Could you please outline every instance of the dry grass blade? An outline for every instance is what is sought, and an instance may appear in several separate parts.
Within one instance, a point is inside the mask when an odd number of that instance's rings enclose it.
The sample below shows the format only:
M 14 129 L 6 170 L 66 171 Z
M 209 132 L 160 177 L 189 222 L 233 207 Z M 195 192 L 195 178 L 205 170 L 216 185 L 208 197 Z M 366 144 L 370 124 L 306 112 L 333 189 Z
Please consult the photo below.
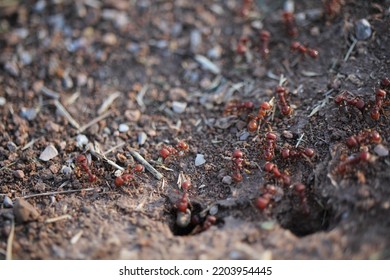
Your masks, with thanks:
M 12 260 L 12 247 L 14 236 L 15 228 L 14 219 L 12 219 L 11 222 L 11 230 L 7 240 L 7 244 L 6 257 L 7 260 Z
M 80 125 L 78 123 L 70 114 L 60 102 L 56 99 L 55 101 L 54 99 L 54 103 L 58 110 L 68 119 L 69 123 L 77 129 L 80 129 Z
M 48 196 L 60 194 L 65 194 L 79 192 L 88 191 L 92 191 L 96 189 L 94 188 L 86 188 L 88 189 L 71 190 L 59 191 L 53 192 L 49 192 L 37 194 L 28 195 L 21 197 L 17 197 L 20 198 L 24 198 L 24 199 L 43 196 Z
M 97 117 L 85 125 L 81 127 L 79 127 L 78 132 L 80 133 L 84 131 L 91 126 L 100 121 L 104 119 L 110 115 L 113 112 L 110 111 L 106 112 L 106 113 L 102 115 Z
M 59 93 L 52 90 L 44 86 L 41 87 L 41 91 L 45 96 L 55 99 L 59 99 L 60 95 Z
M 66 214 L 64 215 L 52 218 L 47 219 L 45 222 L 46 223 L 51 223 L 66 219 L 72 219 L 72 217 L 70 215 Z
M 111 94 L 110 94 L 107 99 L 104 100 L 104 101 L 98 110 L 98 113 L 99 115 L 105 112 L 109 107 L 115 100 L 116 99 L 123 93 L 120 92 L 115 92 Z
M 148 89 L 148 85 L 144 85 L 138 93 L 136 99 L 136 100 L 138 104 L 141 108 L 142 111 L 144 111 L 146 107 L 143 101 L 143 99 Z
M 353 38 L 353 41 L 344 58 L 344 62 L 347 62 L 350 56 L 358 41 L 357 39 Z
M 94 156 L 99 159 L 103 160 L 115 168 L 123 172 L 124 170 L 125 172 L 125 168 L 122 167 L 117 164 L 109 159 L 104 155 L 97 151 L 93 149 L 90 149 L 89 152 Z

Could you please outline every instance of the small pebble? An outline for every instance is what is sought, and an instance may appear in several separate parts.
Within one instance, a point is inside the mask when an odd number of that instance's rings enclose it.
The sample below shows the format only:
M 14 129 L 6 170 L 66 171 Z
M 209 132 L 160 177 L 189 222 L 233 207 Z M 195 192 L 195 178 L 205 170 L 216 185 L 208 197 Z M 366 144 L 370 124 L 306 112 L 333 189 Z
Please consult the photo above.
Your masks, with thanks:
M 21 116 L 26 119 L 30 121 L 34 120 L 36 118 L 37 114 L 37 110 L 34 108 L 22 108 L 21 111 Z
M 214 206 L 210 207 L 209 214 L 214 216 L 215 215 L 218 213 L 218 206 L 216 205 L 212 205 Z
M 195 166 L 199 166 L 203 165 L 206 161 L 204 158 L 204 155 L 200 154 L 197 154 L 195 161 Z
M 118 130 L 119 132 L 123 133 L 128 131 L 129 130 L 129 126 L 126 124 L 120 124 Z
M 202 44 L 202 36 L 200 31 L 196 29 L 194 30 L 192 30 L 190 34 L 190 47 L 192 52 L 197 53 L 199 49 L 201 44 Z
M 239 141 L 243 141 L 247 140 L 250 135 L 250 133 L 249 132 L 245 132 L 241 134 L 239 138 L 241 140 Z
M 62 166 L 61 171 L 64 175 L 68 175 L 72 173 L 72 169 L 68 166 Z
M 145 132 L 142 132 L 138 133 L 137 140 L 138 138 L 138 144 L 140 145 L 144 145 L 147 139 L 147 134 Z
M 387 156 L 389 155 L 389 151 L 388 148 L 387 148 L 383 145 L 382 144 L 378 144 L 374 149 L 374 151 L 378 156 L 383 157 Z
M 4 106 L 6 103 L 6 99 L 4 97 L 0 97 L 0 106 Z
M 7 196 L 5 196 L 3 202 L 3 206 L 6 208 L 11 208 L 13 207 L 13 203 L 11 199 Z
M 118 40 L 116 36 L 114 33 L 108 33 L 104 35 L 102 39 L 103 43 L 109 46 L 110 46 L 117 45 L 115 44 L 119 41 Z
M 81 148 L 82 147 L 88 144 L 89 142 L 88 137 L 87 139 L 86 135 L 82 134 L 78 134 L 76 138 L 77 146 Z
M 48 131 L 59 132 L 61 130 L 61 126 L 57 124 L 52 121 L 47 121 L 45 125 L 45 129 Z
M 4 70 L 5 70 L 11 75 L 16 77 L 19 76 L 19 69 L 16 63 L 12 61 L 12 62 L 9 61 L 4 64 Z
M 179 113 L 179 114 L 184 112 L 187 106 L 187 103 L 183 102 L 174 101 L 172 104 L 172 108 L 175 113 Z
M 222 183 L 229 185 L 232 184 L 232 177 L 230 176 L 224 176 L 222 179 Z
M 221 56 L 222 52 L 222 48 L 218 45 L 212 48 L 213 49 L 208 50 L 207 55 L 210 59 L 219 59 Z
M 288 139 L 292 139 L 294 137 L 292 133 L 289 131 L 283 131 L 282 135 L 283 135 L 284 138 Z
M 17 199 L 14 206 L 13 210 L 16 221 L 21 223 L 26 222 L 33 221 L 38 219 L 40 215 L 35 207 L 33 206 L 25 200 L 23 199 Z
M 30 53 L 26 51 L 23 51 L 19 54 L 20 58 L 20 59 L 23 65 L 27 65 L 31 64 L 32 60 L 32 57 Z
M 10 141 L 7 143 L 7 149 L 12 152 L 15 152 L 17 148 L 17 146 L 14 142 Z
M 23 179 L 25 175 L 23 171 L 24 170 L 15 170 L 13 173 L 14 177 L 19 179 Z
M 371 37 L 372 33 L 372 31 L 370 23 L 365 19 L 359 19 L 355 24 L 355 34 L 357 39 L 360 40 L 366 40 Z
M 58 152 L 56 148 L 51 144 L 49 144 L 41 154 L 39 158 L 39 159 L 44 161 L 48 161 L 52 159 L 58 155 Z

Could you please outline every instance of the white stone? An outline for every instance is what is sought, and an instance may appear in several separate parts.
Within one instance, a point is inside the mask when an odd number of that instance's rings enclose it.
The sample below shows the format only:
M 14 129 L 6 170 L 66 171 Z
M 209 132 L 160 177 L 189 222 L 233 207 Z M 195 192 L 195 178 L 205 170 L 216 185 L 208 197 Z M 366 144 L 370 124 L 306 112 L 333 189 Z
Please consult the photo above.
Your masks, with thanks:
M 187 106 L 187 103 L 183 102 L 174 101 L 172 104 L 172 108 L 175 113 L 179 113 L 179 114 L 184 112 Z
M 204 155 L 200 154 L 197 154 L 195 161 L 195 166 L 199 166 L 203 165 L 206 161 L 204 158 Z
M 129 126 L 126 124 L 120 124 L 118 129 L 119 131 L 119 132 L 123 133 L 128 131 L 129 130 Z
M 78 147 L 82 147 L 88 144 L 89 142 L 88 137 L 87 139 L 86 135 L 82 134 L 78 134 L 80 135 L 77 135 L 76 139 L 77 145 Z
M 147 139 L 147 134 L 145 132 L 141 132 L 137 134 L 139 135 L 137 137 L 138 141 L 138 144 L 141 145 L 145 144 L 145 143 Z
M 6 103 L 6 99 L 4 97 L 0 97 L 0 106 L 4 106 Z
M 58 151 L 57 150 L 54 146 L 55 145 L 49 144 L 41 154 L 39 158 L 39 159 L 44 161 L 48 161 L 52 159 L 58 155 Z
M 11 208 L 13 207 L 13 203 L 11 199 L 7 196 L 5 196 L 3 202 L 3 206 L 6 208 Z
M 223 183 L 228 185 L 232 184 L 232 177 L 230 176 L 224 176 L 222 179 L 222 181 Z
M 375 152 L 378 156 L 383 157 L 387 156 L 389 155 L 389 151 L 388 148 L 387 148 L 381 144 L 378 144 L 374 149 Z

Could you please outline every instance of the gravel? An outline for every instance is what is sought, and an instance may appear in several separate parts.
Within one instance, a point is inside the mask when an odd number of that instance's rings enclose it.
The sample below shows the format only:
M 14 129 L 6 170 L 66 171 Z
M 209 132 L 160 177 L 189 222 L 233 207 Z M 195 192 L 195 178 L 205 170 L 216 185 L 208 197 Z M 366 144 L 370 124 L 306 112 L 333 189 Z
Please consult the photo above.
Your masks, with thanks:
M 54 146 L 55 145 L 49 144 L 41 154 L 39 158 L 40 160 L 44 161 L 48 161 L 52 159 L 58 155 L 58 151 L 57 150 Z

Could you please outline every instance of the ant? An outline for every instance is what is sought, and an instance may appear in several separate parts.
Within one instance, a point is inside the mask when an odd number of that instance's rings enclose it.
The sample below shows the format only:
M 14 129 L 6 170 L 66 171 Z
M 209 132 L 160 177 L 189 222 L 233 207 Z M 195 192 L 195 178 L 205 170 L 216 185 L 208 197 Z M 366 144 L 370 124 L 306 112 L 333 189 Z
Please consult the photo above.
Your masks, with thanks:
M 279 100 L 279 106 L 281 111 L 283 115 L 287 116 L 291 115 L 293 111 L 286 99 L 287 91 L 287 89 L 283 87 L 278 85 L 277 87 L 276 85 L 276 93 L 278 94 Z
M 291 45 L 291 50 L 293 51 L 297 51 L 303 55 L 305 55 L 306 54 L 315 59 L 319 56 L 319 51 L 315 49 L 306 47 L 302 44 L 296 41 L 293 41 Z
M 272 108 L 272 106 L 271 104 L 267 102 L 263 102 L 260 106 L 259 110 L 258 111 L 257 116 L 254 117 L 250 116 L 250 120 L 248 124 L 247 128 L 249 132 L 255 132 L 258 128 L 262 120 L 268 115 Z
M 270 50 L 269 48 L 270 32 L 266 31 L 267 30 L 262 30 L 260 33 L 260 40 L 262 44 L 261 47 L 260 51 L 262 56 L 264 59 L 268 57 Z
M 383 78 L 380 83 L 382 89 L 386 90 L 386 91 L 390 90 L 390 79 L 386 77 L 387 78 Z
M 282 156 L 283 159 L 292 158 L 305 157 L 305 156 L 310 158 L 314 157 L 315 153 L 315 152 L 313 149 L 309 148 L 300 148 L 296 149 L 284 147 L 281 152 Z
M 266 208 L 269 204 L 274 195 L 277 193 L 277 190 L 275 186 L 273 185 L 267 185 L 266 184 L 265 189 L 261 196 L 257 198 L 256 203 L 257 208 L 261 209 L 262 210 Z
M 284 11 L 282 15 L 283 20 L 286 30 L 287 34 L 291 37 L 296 37 L 298 34 L 298 30 L 296 25 L 295 18 L 293 13 L 289 11 Z
M 302 209 L 303 213 L 308 214 L 310 213 L 309 208 L 307 200 L 307 196 L 305 192 L 306 191 L 306 187 L 304 184 L 300 183 L 296 183 L 294 186 L 294 190 L 298 195 L 300 199 Z
M 144 171 L 144 166 L 140 164 L 137 164 L 133 167 L 135 168 L 130 169 L 128 173 L 125 173 L 115 178 L 114 183 L 116 187 L 121 187 L 125 184 L 129 183 L 130 181 L 134 180 L 134 173 L 140 173 Z
M 337 172 L 341 174 L 345 173 L 347 170 L 349 166 L 359 164 L 357 163 L 366 162 L 370 161 L 371 155 L 370 153 L 366 151 L 362 151 L 357 155 L 353 157 L 348 158 L 347 160 L 341 163 L 337 166 Z
M 357 108 L 358 109 L 362 111 L 364 109 L 365 105 L 365 104 L 364 100 L 358 97 L 352 97 L 352 94 L 347 91 L 343 91 L 338 95 L 336 96 L 334 100 L 336 104 L 340 105 L 341 104 L 347 104 Z
M 252 8 L 253 2 L 253 0 L 243 0 L 242 2 L 242 6 L 240 11 L 240 15 L 244 17 L 247 17 L 249 14 Z
M 268 131 L 265 138 L 264 153 L 263 155 L 265 160 L 269 161 L 273 159 L 275 152 L 274 152 L 276 144 L 277 136 L 275 133 L 269 132 Z
M 232 158 L 232 169 L 233 171 L 232 178 L 236 183 L 241 182 L 243 178 L 241 174 L 242 170 L 244 169 L 244 165 L 246 165 L 246 163 L 243 157 L 244 157 L 244 153 L 241 150 L 237 149 L 233 151 Z
M 254 106 L 253 102 L 249 101 L 239 102 L 241 101 L 234 101 L 229 103 L 228 103 L 224 110 L 224 115 L 234 114 L 237 115 L 241 114 L 241 112 L 246 111 L 252 110 Z
M 242 56 L 246 54 L 248 50 L 249 38 L 245 36 L 244 36 L 242 37 L 241 37 L 238 43 L 236 48 L 236 52 L 237 54 Z
M 278 167 L 274 164 L 270 162 L 266 162 L 266 163 L 264 166 L 264 170 L 267 172 L 272 174 L 275 178 L 283 180 L 282 181 L 284 186 L 286 186 L 290 185 L 291 181 L 291 178 L 287 174 L 283 172 L 283 173 L 279 171 Z
M 94 174 L 93 175 L 88 165 L 88 161 L 85 155 L 81 154 L 77 156 L 76 161 L 76 166 L 88 174 L 88 178 L 89 182 L 93 183 L 94 182 L 98 179 L 97 178 Z
M 339 14 L 342 6 L 342 0 L 325 0 L 324 3 L 324 10 L 326 15 L 330 18 L 332 18 Z
M 169 146 L 165 146 L 164 144 L 163 148 L 159 151 L 160 155 L 164 160 L 169 157 L 172 156 L 181 156 L 186 152 L 189 150 L 189 145 L 183 141 L 179 141 L 176 147 Z
M 370 131 L 366 130 L 361 132 L 357 135 L 349 136 L 351 137 L 347 138 L 346 143 L 349 148 L 351 148 L 370 143 L 374 143 L 378 144 L 381 143 L 382 139 L 380 135 L 377 131 Z
M 386 91 L 382 89 L 377 89 L 376 92 L 375 103 L 373 107 L 370 112 L 370 115 L 373 120 L 379 120 L 380 116 L 380 111 L 382 108 L 384 101 L 384 100 L 386 97 Z

